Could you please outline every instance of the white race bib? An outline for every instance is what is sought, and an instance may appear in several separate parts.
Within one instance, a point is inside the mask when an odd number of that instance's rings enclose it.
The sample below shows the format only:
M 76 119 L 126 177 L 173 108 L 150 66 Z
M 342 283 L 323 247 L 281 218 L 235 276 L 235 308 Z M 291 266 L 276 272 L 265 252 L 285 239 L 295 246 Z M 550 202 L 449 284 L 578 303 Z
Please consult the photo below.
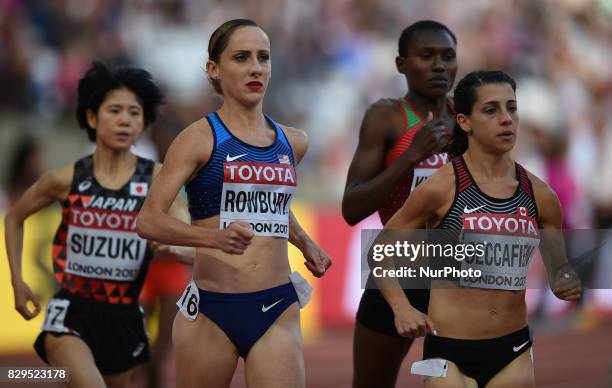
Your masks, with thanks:
M 422 161 L 414 168 L 413 173 L 413 178 L 411 184 L 411 192 L 414 191 L 417 186 L 425 181 L 432 175 L 448 161 L 448 154 L 444 153 L 433 155 L 426 159 Z
M 66 299 L 56 299 L 54 298 L 49 300 L 46 311 L 45 319 L 42 327 L 42 331 L 47 331 L 61 333 L 65 333 L 70 331 L 65 325 L 65 320 L 66 316 L 70 303 L 70 301 Z
M 182 314 L 188 319 L 192 321 L 196 319 L 199 312 L 199 293 L 198 288 L 193 278 L 188 284 L 186 288 L 176 304 Z
M 310 300 L 312 294 L 313 288 L 303 276 L 299 272 L 295 271 L 290 274 L 289 278 L 295 290 L 298 297 L 298 303 L 300 308 L 304 308 Z
M 526 281 L 529 264 L 539 244 L 540 239 L 536 221 L 531 217 L 513 214 L 471 213 L 463 215 L 462 243 L 484 244 L 484 255 L 468 257 L 461 262 L 461 270 L 481 270 L 481 277 L 460 277 L 460 286 L 465 287 L 506 290 L 524 290 L 526 286 Z
M 268 236 L 288 238 L 289 234 L 289 218 L 291 203 L 296 187 L 296 177 L 294 169 L 290 164 L 280 163 L 230 162 L 224 164 L 224 178 L 220 210 L 220 228 L 225 230 L 232 222 L 243 221 L 250 223 L 256 236 Z
M 134 232 L 121 231 L 101 230 L 70 225 L 68 229 L 65 272 L 83 277 L 119 281 L 133 281 L 138 276 L 147 248 L 147 241 L 141 238 Z

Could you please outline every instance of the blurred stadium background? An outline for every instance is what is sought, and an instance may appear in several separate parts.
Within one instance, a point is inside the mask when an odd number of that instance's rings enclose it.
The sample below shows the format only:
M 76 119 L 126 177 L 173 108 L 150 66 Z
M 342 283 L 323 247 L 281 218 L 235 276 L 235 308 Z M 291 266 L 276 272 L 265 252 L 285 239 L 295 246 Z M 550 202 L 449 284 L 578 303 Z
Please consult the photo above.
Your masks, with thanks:
M 0 214 L 45 170 L 68 164 L 92 150 L 85 133 L 78 130 L 74 114 L 77 82 L 94 59 L 145 67 L 165 90 L 167 100 L 160 120 L 138 141 L 138 153 L 161 159 L 171 140 L 187 125 L 220 105 L 203 73 L 208 39 L 214 28 L 230 18 L 247 17 L 255 20 L 267 31 L 272 43 L 273 74 L 264 110 L 278 121 L 308 131 L 311 148 L 299 168 L 300 186 L 296 210 L 304 225 L 334 257 L 334 266 L 322 281 L 315 281 L 315 298 L 303 316 L 308 387 L 341 387 L 350 386 L 353 318 L 359 298 L 359 228 L 349 228 L 340 216 L 340 200 L 363 113 L 369 104 L 382 97 L 400 97 L 406 90 L 405 81 L 395 70 L 394 62 L 400 30 L 418 19 L 435 19 L 449 26 L 458 37 L 459 78 L 473 69 L 502 69 L 517 79 L 521 126 L 515 158 L 556 190 L 563 205 L 566 228 L 611 228 L 612 215 L 612 0 L 439 0 L 435 1 L 399 0 L 191 0 L 181 1 L 129 0 L 0 0 Z M 554 300 L 550 293 L 530 290 L 528 298 L 535 335 L 536 377 L 539 385 L 549 387 L 612 387 L 612 295 L 606 290 L 590 290 L 581 303 L 572 305 Z M 41 365 L 31 347 L 43 316 L 26 323 L 14 310 L 4 243 L 0 249 L 0 365 Z M 51 280 L 51 239 L 60 220 L 57 206 L 34 216 L 27 222 L 23 273 L 43 302 L 52 294 L 55 286 Z M 420 358 L 420 346 L 414 346 L 402 371 L 399 384 L 421 383 L 408 373 L 410 361 Z M 608 246 L 607 264 L 594 269 L 610 279 L 612 253 Z M 293 267 L 304 273 L 300 258 L 292 252 Z M 163 386 L 173 386 L 171 361 Z M 373 216 L 359 226 L 375 227 L 379 221 Z M 244 386 L 239 373 L 234 386 Z M 151 323 L 153 338 L 157 328 Z M 144 386 L 142 378 L 134 386 Z

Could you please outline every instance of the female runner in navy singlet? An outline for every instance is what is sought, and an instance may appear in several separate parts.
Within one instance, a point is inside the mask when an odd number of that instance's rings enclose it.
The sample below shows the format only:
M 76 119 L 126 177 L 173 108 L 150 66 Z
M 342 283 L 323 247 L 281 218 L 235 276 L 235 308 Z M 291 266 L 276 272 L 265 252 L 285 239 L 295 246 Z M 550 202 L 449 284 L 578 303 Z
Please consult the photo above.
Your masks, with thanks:
M 294 273 L 290 275 L 288 259 L 288 241 L 297 246 L 305 256 L 307 268 L 316 276 L 322 276 L 331 263 L 330 258 L 301 229 L 290 209 L 297 182 L 295 168 L 306 152 L 307 137 L 304 131 L 277 124 L 262 112 L 263 98 L 271 75 L 270 42 L 265 32 L 251 20 L 239 19 L 225 22 L 211 36 L 208 49 L 207 73 L 215 91 L 224 98 L 220 109 L 195 122 L 180 133 L 169 149 L 164 164 L 139 216 L 138 228 L 140 235 L 166 244 L 197 247 L 192 280 L 177 303 L 180 309 L 173 326 L 177 382 L 178 387 L 229 387 L 239 357 L 244 357 L 247 385 L 254 387 L 303 387 L 305 382 L 298 303 L 302 307 L 309 296 L 308 285 Z M 192 222 L 189 226 L 168 216 L 168 209 L 182 185 L 186 186 Z
M 136 219 L 152 179 L 159 169 L 160 165 L 132 154 L 131 148 L 145 127 L 153 123 L 163 98 L 151 75 L 142 69 L 122 67 L 110 68 L 99 62 L 95 62 L 79 82 L 77 117 L 80 126 L 96 144 L 95 153 L 63 168 L 46 173 L 24 193 L 7 214 L 5 225 L 6 242 L 15 299 L 15 309 L 26 319 L 33 319 L 42 309 L 21 274 L 23 222 L 29 215 L 57 201 L 62 205 L 62 221 L 53 242 L 53 267 L 60 289 L 48 303 L 42 331 L 34 346 L 39 356 L 50 365 L 67 367 L 69 371 L 69 387 L 128 387 L 133 367 L 148 361 L 149 345 L 138 300 L 152 254 L 149 244 L 136 234 Z
M 479 258 L 449 259 L 459 269 L 480 270 L 483 276 L 459 275 L 452 280 L 433 280 L 427 317 L 413 315 L 403 292 L 396 287 L 389 287 L 387 292 L 398 306 L 395 323 L 399 332 L 411 332 L 415 336 L 426 336 L 424 344 L 424 361 L 412 366 L 418 373 L 427 375 L 426 387 L 535 387 L 531 349 L 532 339 L 527 323 L 525 296 L 527 268 L 535 250 L 539 244 L 555 296 L 565 300 L 576 300 L 581 294 L 580 281 L 568 266 L 561 235 L 562 216 L 560 204 L 556 195 L 546 184 L 515 162 L 510 155 L 516 140 L 519 121 L 514 80 L 501 71 L 477 71 L 469 74 L 459 82 L 453 95 L 457 122 L 450 151 L 454 158 L 414 191 L 401 209 L 385 224 L 385 229 L 416 229 L 431 225 L 442 233 L 457 233 L 464 243 L 484 243 L 484 253 Z M 388 286 L 397 280 L 386 279 Z
M 398 43 L 397 69 L 406 78 L 409 90 L 404 98 L 396 99 L 382 99 L 373 104 L 366 112 L 359 135 L 359 143 L 349 170 L 342 206 L 343 216 L 349 224 L 353 225 L 377 211 L 384 225 L 400 207 L 413 190 L 447 161 L 447 154 L 442 151 L 449 139 L 448 130 L 453 128 L 454 114 L 447 93 L 451 90 L 457 70 L 456 39 L 453 33 L 445 26 L 436 21 L 418 21 L 404 29 Z M 387 297 L 373 283 L 374 279 L 370 278 L 361 299 L 356 318 L 353 353 L 353 388 L 394 387 L 403 360 L 408 352 L 413 341 L 410 333 L 398 333 L 394 324 L 394 306 L 389 304 Z M 404 292 L 416 314 L 426 313 L 429 296 L 429 289 L 411 289 Z

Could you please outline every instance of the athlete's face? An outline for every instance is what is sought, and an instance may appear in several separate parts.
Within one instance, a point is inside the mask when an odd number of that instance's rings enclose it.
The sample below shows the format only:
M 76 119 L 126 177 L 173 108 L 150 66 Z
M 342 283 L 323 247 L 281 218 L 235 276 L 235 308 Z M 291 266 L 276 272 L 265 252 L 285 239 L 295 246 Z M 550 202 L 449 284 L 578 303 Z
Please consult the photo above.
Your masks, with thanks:
M 406 76 L 409 89 L 427 98 L 434 99 L 446 95 L 452 88 L 457 70 L 456 45 L 451 37 L 446 31 L 438 29 L 417 30 L 408 44 L 405 57 L 400 56 L 396 57 L 396 64 L 398 71 Z
M 144 122 L 143 109 L 134 93 L 125 88 L 121 88 L 110 91 L 99 108 L 95 115 L 91 110 L 87 110 L 87 117 L 89 125 L 96 130 L 96 142 L 98 145 L 102 144 L 114 150 L 123 150 L 128 149 L 132 146 L 144 129 Z
M 261 103 L 267 87 L 271 73 L 270 48 L 270 42 L 264 31 L 257 27 L 247 26 L 236 29 L 229 38 L 228 45 L 221 54 L 218 63 L 208 60 L 207 65 L 207 70 L 210 77 L 219 81 L 225 98 L 233 98 L 248 106 L 252 106 Z
M 468 132 L 470 147 L 476 140 L 482 146 L 497 153 L 509 152 L 515 144 L 519 119 L 515 94 L 510 84 L 504 83 L 495 83 L 479 86 L 476 91 L 477 99 L 469 115 L 457 114 L 457 120 L 464 131 Z

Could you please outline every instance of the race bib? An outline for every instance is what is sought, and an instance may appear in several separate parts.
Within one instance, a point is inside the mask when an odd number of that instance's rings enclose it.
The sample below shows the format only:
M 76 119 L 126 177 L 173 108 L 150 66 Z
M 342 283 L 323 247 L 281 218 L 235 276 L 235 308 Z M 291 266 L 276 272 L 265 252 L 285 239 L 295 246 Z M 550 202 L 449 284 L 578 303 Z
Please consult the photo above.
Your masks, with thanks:
M 139 237 L 135 231 L 136 212 L 113 212 L 105 209 L 85 208 L 74 208 L 71 212 L 66 243 L 67 247 L 65 272 L 83 277 L 119 281 L 132 281 L 137 278 L 146 253 L 147 241 Z
M 199 293 L 198 288 L 194 280 L 191 280 L 184 291 L 180 298 L 176 303 L 179 310 L 188 320 L 194 321 L 197 317 L 199 310 Z
M 422 161 L 414 168 L 413 172 L 413 176 L 411 184 L 411 192 L 420 184 L 427 180 L 433 174 L 448 161 L 448 154 L 443 153 L 433 155 L 426 159 Z
M 460 277 L 460 286 L 467 287 L 506 290 L 524 290 L 526 286 L 527 271 L 531 260 L 540 242 L 540 238 L 535 219 L 521 214 L 468 213 L 463 215 L 462 243 L 484 244 L 484 255 L 467 257 L 461 262 L 461 270 L 481 271 L 481 277 Z
M 54 298 L 49 300 L 46 311 L 45 319 L 42 327 L 42 331 L 47 331 L 61 333 L 71 332 L 65 325 L 65 319 L 70 303 L 70 301 L 66 299 L 56 299 Z
M 224 177 L 220 213 L 220 228 L 225 230 L 232 222 L 243 221 L 250 223 L 256 236 L 268 236 L 288 238 L 289 232 L 289 218 L 291 201 L 296 188 L 296 177 L 294 168 L 290 164 L 280 163 L 230 162 L 224 164 Z
M 313 288 L 303 276 L 299 272 L 295 271 L 290 274 L 289 278 L 295 290 L 298 297 L 298 303 L 300 308 L 304 308 L 310 300 L 312 294 Z

